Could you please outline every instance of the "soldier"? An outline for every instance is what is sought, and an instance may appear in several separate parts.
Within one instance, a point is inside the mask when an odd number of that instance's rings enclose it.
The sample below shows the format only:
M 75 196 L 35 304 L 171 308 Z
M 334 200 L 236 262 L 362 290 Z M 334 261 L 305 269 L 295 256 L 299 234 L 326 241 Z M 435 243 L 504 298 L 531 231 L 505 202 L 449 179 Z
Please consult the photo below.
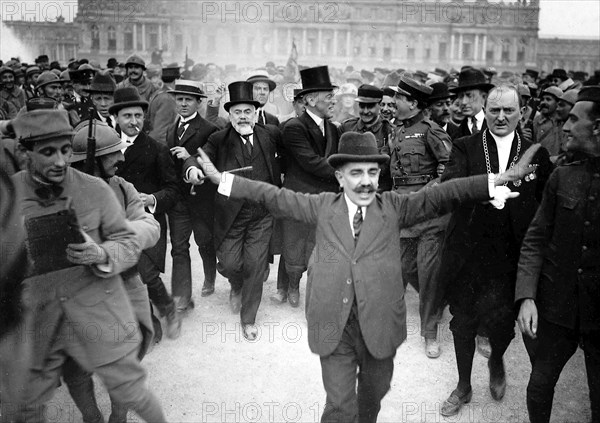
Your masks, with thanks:
M 539 108 L 539 114 L 534 118 L 533 125 L 533 142 L 539 143 L 549 151 L 552 160 L 556 160 L 557 156 L 561 153 L 562 126 L 557 120 L 556 111 L 559 99 L 562 97 L 563 93 L 558 87 L 550 86 L 542 91 L 541 96 L 541 102 Z
M 59 103 L 63 101 L 63 91 L 62 82 L 58 76 L 50 71 L 44 71 L 39 77 L 35 88 L 35 92 L 38 97 L 43 97 L 55 99 L 54 100 Z
M 144 75 L 146 68 L 145 61 L 140 57 L 136 55 L 131 55 L 126 61 L 125 65 L 127 72 L 127 78 L 118 84 L 116 88 L 121 88 L 133 86 L 137 89 L 140 95 L 145 101 L 150 102 L 157 89 Z
M 24 88 L 28 100 L 29 99 L 35 97 L 34 89 L 37 84 L 37 80 L 41 72 L 40 68 L 37 66 L 31 66 L 27 68 L 25 73 L 26 77 Z
M 135 322 L 134 312 L 126 294 L 120 274 L 137 262 L 140 251 L 140 241 L 110 187 L 102 181 L 81 173 L 67 165 L 72 153 L 71 140 L 72 131 L 65 110 L 37 110 L 24 113 L 12 122 L 16 135 L 29 160 L 28 169 L 13 176 L 13 180 L 22 193 L 21 214 L 25 221 L 27 243 L 30 247 L 27 277 L 23 282 L 24 316 L 20 333 L 36 335 L 24 338 L 18 333 L 14 334 L 14 349 L 11 353 L 12 366 L 2 366 L 2 420 L 45 421 L 45 403 L 51 399 L 59 381 L 61 367 L 68 355 L 85 369 L 98 374 L 113 398 L 118 398 L 121 404 L 130 406 L 146 421 L 164 422 L 165 418 L 157 400 L 145 385 L 146 374 L 137 357 L 141 335 L 136 328 L 128 327 L 128 322 Z M 49 231 L 55 230 L 65 241 L 66 245 L 47 248 L 41 233 L 33 228 L 42 224 Z M 17 390 L 13 384 L 20 358 L 26 360 L 29 349 L 33 360 L 25 366 L 26 389 Z M 98 336 L 92 339 L 81 331 L 91 323 L 98 326 Z M 54 225 L 44 224 L 39 220 L 61 222 Z M 60 243 L 59 235 L 51 237 L 53 242 Z
M 156 92 L 149 104 L 148 113 L 148 117 L 146 120 L 146 130 L 151 138 L 155 139 L 160 142 L 167 144 L 166 136 L 168 127 L 174 123 L 177 118 L 176 104 L 173 96 L 167 92 L 174 88 L 174 83 L 180 76 L 180 70 L 177 64 L 172 64 L 162 69 L 161 77 L 163 84 L 162 89 Z
M 385 119 L 393 125 L 397 127 L 396 117 L 395 117 L 397 109 L 396 110 L 395 91 L 390 87 L 383 87 L 383 93 L 382 98 L 380 104 L 380 114 L 383 119 Z
M 438 82 L 430 85 L 433 90 L 428 101 L 428 106 L 429 118 L 447 132 L 449 123 L 451 119 L 450 107 L 451 107 L 453 99 L 456 95 L 448 90 L 448 85 L 442 82 Z M 448 150 L 451 150 L 451 145 L 447 145 Z
M 423 112 L 433 89 L 403 75 L 396 90 L 397 117 L 402 120 L 403 126 L 397 130 L 396 138 L 392 146 L 390 167 L 394 191 L 398 193 L 409 193 L 418 191 L 442 173 L 445 165 L 449 158 L 449 151 L 445 145 L 450 143 L 449 136 L 435 123 L 425 118 Z M 441 315 L 437 277 L 446 220 L 442 217 L 428 221 L 416 226 L 402 229 L 400 236 L 402 275 L 405 288 L 410 283 L 419 294 L 420 300 L 421 334 L 425 339 L 425 353 L 430 358 L 437 358 L 440 354 L 440 347 L 437 340 L 438 324 Z
M 15 79 L 15 71 L 11 68 L 3 65 L 0 69 L 0 82 L 1 86 L 0 91 L 0 108 L 4 111 L 5 119 L 14 119 L 20 109 L 25 106 L 26 100 L 26 96 L 24 91 L 16 86 Z
M 92 66 L 86 63 L 84 63 L 75 70 L 69 70 L 69 79 L 73 85 L 73 101 L 71 107 L 65 107 L 69 110 L 74 110 L 80 120 L 74 120 L 71 118 L 72 125 L 76 126 L 80 121 L 84 121 L 89 119 L 90 108 L 94 107 L 88 93 L 85 89 L 89 87 L 96 72 Z

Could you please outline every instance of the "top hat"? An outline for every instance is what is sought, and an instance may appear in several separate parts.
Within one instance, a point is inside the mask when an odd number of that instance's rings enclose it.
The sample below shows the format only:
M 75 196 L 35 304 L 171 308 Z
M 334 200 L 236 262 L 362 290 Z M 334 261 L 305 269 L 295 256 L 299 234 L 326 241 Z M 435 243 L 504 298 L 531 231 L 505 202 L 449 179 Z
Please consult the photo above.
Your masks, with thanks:
M 145 71 L 146 65 L 144 60 L 139 56 L 134 54 L 128 57 L 125 63 L 125 68 L 129 65 L 134 65 L 142 67 Z
M 449 91 L 448 85 L 442 82 L 439 82 L 429 85 L 432 90 L 427 103 L 432 104 L 439 100 L 455 97 L 457 95 Z
M 264 70 L 257 70 L 253 72 L 253 73 L 247 80 L 247 82 L 253 83 L 258 82 L 263 82 L 267 83 L 269 87 L 269 91 L 273 91 L 276 87 L 276 83 L 268 77 L 268 72 Z
M 370 131 L 362 134 L 357 132 L 346 132 L 340 137 L 338 149 L 338 153 L 330 155 L 327 160 L 330 165 L 335 168 L 347 162 L 374 162 L 384 164 L 390 160 L 388 154 L 380 154 L 377 145 L 376 138 Z
M 483 73 L 479 70 L 472 68 L 466 68 L 460 72 L 458 79 L 458 86 L 450 89 L 453 92 L 457 93 L 468 90 L 473 89 L 479 89 L 487 92 L 493 88 L 495 84 L 488 83 L 487 79 Z
M 145 111 L 148 107 L 148 103 L 142 99 L 136 87 L 131 86 L 129 87 L 118 88 L 114 92 L 114 104 L 110 106 L 108 111 L 112 115 L 116 115 L 121 109 L 129 107 L 135 107 L 139 106 Z
M 563 80 L 569 79 L 568 78 L 567 72 L 563 69 L 554 69 L 551 75 L 550 74 L 550 78 L 559 78 Z
M 260 107 L 260 102 L 253 100 L 253 86 L 251 82 L 245 81 L 238 81 L 231 83 L 228 87 L 230 100 L 224 104 L 224 108 L 227 112 L 231 106 L 238 104 L 248 104 L 252 105 L 256 108 Z
M 82 90 L 91 93 L 102 93 L 113 94 L 116 89 L 116 83 L 112 77 L 108 72 L 98 72 L 94 77 L 91 84 L 89 88 L 85 88 Z
M 170 94 L 181 94 L 188 95 L 199 98 L 204 98 L 208 97 L 206 96 L 201 88 L 201 84 L 198 82 L 190 80 L 176 80 L 174 89 L 167 92 Z
M 399 86 L 391 88 L 398 94 L 404 95 L 414 99 L 420 102 L 427 102 L 433 90 L 432 88 L 425 85 L 403 74 L 398 85 Z
M 302 95 L 313 92 L 324 91 L 330 91 L 339 87 L 331 84 L 328 68 L 327 66 L 320 66 L 305 69 L 300 71 L 302 83 Z
M 46 141 L 62 137 L 66 137 L 70 138 L 73 133 L 69 120 L 68 113 L 64 110 L 40 109 L 25 112 L 19 115 L 12 121 L 14 131 L 19 142 L 24 143 L 34 143 L 40 141 Z
M 586 86 L 580 89 L 577 99 L 577 102 L 584 101 L 590 101 L 596 103 L 600 103 L 600 86 L 597 85 L 593 86 Z
M 370 103 L 372 104 L 380 102 L 383 96 L 383 91 L 373 85 L 363 84 L 358 89 L 358 96 L 354 101 L 361 103 Z

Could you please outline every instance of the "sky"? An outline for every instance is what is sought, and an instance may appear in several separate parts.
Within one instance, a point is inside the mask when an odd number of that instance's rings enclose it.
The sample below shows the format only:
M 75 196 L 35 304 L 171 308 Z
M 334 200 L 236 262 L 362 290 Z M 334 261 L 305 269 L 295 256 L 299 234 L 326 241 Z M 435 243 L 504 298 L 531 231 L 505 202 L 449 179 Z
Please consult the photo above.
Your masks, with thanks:
M 586 37 L 600 39 L 600 1 L 596 0 L 540 0 L 540 30 L 539 35 L 542 37 L 557 36 L 578 37 Z

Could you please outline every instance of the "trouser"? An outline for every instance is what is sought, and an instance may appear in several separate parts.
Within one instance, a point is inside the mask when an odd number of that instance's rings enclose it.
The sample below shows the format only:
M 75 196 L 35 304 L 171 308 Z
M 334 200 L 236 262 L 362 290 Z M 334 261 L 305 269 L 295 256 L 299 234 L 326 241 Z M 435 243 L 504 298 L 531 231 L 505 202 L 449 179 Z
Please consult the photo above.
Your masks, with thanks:
M 307 269 L 309 260 L 315 245 L 315 226 L 289 219 L 285 219 L 282 224 L 283 239 L 282 254 L 286 271 L 288 276 L 288 282 L 282 281 L 281 286 L 278 281 L 278 289 L 282 289 L 286 290 L 290 289 L 295 290 L 299 289 L 299 285 L 302 275 Z
M 182 298 L 190 301 L 192 294 L 191 260 L 189 252 L 190 246 L 190 237 L 193 233 L 203 264 L 205 283 L 214 284 L 216 276 L 216 256 L 213 233 L 214 221 L 214 214 L 211 209 L 204 206 L 199 206 L 192 211 L 187 201 L 179 201 L 168 213 L 171 241 L 171 254 L 173 259 L 172 282 L 172 290 L 173 296 Z
M 592 422 L 600 422 L 600 331 L 596 331 L 585 333 L 551 323 L 540 317 L 538 321 L 537 338 L 538 342 L 532 371 L 527 389 L 527 405 L 531 423 L 550 422 L 555 386 L 566 363 L 576 351 L 581 339 L 585 360 L 591 406 Z
M 242 324 L 254 324 L 259 306 L 261 301 L 265 270 L 268 265 L 268 251 L 273 223 L 273 217 L 260 208 L 243 206 L 217 250 L 218 266 L 219 272 L 230 281 L 232 291 L 237 293 L 241 291 L 242 303 L 240 315 Z
M 138 264 L 138 269 L 143 283 L 147 286 L 149 299 L 155 304 L 162 316 L 168 315 L 174 308 L 174 304 L 172 298 L 167 291 L 165 285 L 160 276 L 161 271 L 148 254 L 144 251 L 141 252 Z
M 326 395 L 326 403 L 321 422 L 335 422 L 339 423 L 354 422 L 376 422 L 381 406 L 381 401 L 389 390 L 394 367 L 393 356 L 383 359 L 376 359 L 371 355 L 366 346 L 355 314 L 351 313 L 343 332 L 340 342 L 332 354 L 321 358 L 322 377 Z
M 409 238 L 400 238 L 402 275 L 405 290 L 409 283 L 419 294 L 419 309 L 421 324 L 421 336 L 430 339 L 437 339 L 438 324 L 441 318 L 442 310 L 439 305 L 441 292 L 438 286 L 438 272 L 440 266 L 444 231 L 427 231 L 417 237 Z

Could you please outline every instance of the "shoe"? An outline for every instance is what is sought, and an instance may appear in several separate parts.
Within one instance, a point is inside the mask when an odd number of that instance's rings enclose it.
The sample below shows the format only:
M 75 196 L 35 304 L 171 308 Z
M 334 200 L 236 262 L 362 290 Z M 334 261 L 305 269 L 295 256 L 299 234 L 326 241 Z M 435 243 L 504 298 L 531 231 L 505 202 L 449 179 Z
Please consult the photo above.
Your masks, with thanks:
M 295 308 L 299 307 L 299 290 L 294 290 L 290 289 L 288 293 L 288 300 L 291 306 Z
M 427 357 L 430 358 L 434 359 L 439 357 L 441 353 L 440 345 L 436 339 L 425 338 L 425 352 Z
M 214 280 L 212 283 L 205 280 L 201 291 L 201 297 L 205 297 L 209 296 L 213 294 L 215 290 L 215 285 Z
M 448 399 L 445 400 L 442 406 L 440 411 L 441 415 L 446 417 L 455 415 L 459 412 L 462 405 L 470 402 L 472 398 L 472 388 L 465 394 L 461 396 L 459 391 L 456 388 L 451 394 Z
M 180 317 L 185 317 L 189 312 L 195 308 L 195 305 L 193 299 L 189 299 L 187 300 L 182 297 L 175 297 L 173 299 L 176 307 L 177 313 L 179 313 Z
M 256 340 L 256 339 L 258 335 L 258 329 L 256 325 L 254 324 L 242 324 L 242 331 L 243 335 L 247 340 L 252 341 Z
M 492 351 L 491 346 L 489 342 L 489 338 L 483 336 L 477 335 L 476 339 L 477 347 L 477 351 L 484 357 L 489 359 Z
M 488 364 L 490 379 L 489 386 L 491 395 L 494 400 L 499 401 L 504 397 L 506 389 L 506 376 L 503 361 L 498 368 L 495 369 L 494 370 L 490 360 L 488 360 Z
M 240 312 L 242 303 L 241 293 L 241 289 L 239 292 L 235 292 L 232 288 L 230 294 L 230 298 L 229 298 L 231 310 L 233 314 L 237 314 Z
M 167 325 L 166 330 L 166 334 L 167 338 L 172 339 L 176 339 L 180 337 L 181 333 L 182 321 L 181 317 L 179 313 L 175 307 L 166 315 L 166 323 Z
M 153 344 L 158 344 L 162 339 L 163 334 L 160 320 L 153 314 L 152 317 L 152 321 L 154 333 Z
M 277 289 L 277 290 L 276 294 L 270 296 L 270 300 L 275 303 L 281 304 L 286 302 L 288 297 L 288 294 L 286 290 L 282 289 Z

